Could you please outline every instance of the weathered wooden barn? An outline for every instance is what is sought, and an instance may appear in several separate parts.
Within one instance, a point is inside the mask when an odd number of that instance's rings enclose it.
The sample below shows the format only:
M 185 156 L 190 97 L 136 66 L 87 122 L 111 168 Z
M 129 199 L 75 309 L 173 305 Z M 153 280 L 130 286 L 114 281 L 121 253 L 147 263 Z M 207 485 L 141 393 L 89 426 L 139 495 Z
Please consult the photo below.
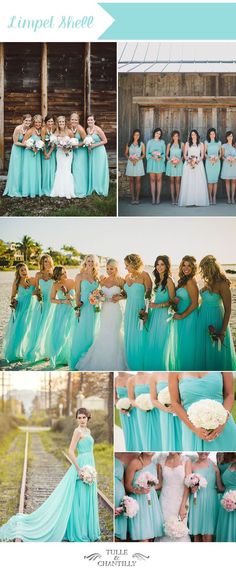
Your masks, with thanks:
M 41 113 L 44 117 L 49 112 L 69 116 L 72 111 L 77 111 L 81 114 L 80 121 L 84 126 L 87 113 L 93 113 L 96 117 L 97 124 L 103 128 L 108 138 L 107 150 L 113 153 L 116 149 L 116 43 L 6 43 L 0 45 L 0 167 L 2 173 L 6 173 L 8 165 L 14 127 L 21 122 L 21 115 L 28 112 L 32 114 Z
M 150 139 L 153 129 L 160 126 L 163 131 L 163 138 L 167 143 L 170 139 L 171 130 L 176 129 L 180 130 L 182 142 L 186 141 L 190 130 L 194 128 L 198 130 L 202 141 L 206 140 L 206 135 L 208 127 L 216 127 L 220 140 L 224 141 L 225 131 L 230 129 L 236 134 L 236 65 L 230 43 L 185 43 L 132 42 L 119 44 L 118 61 L 119 127 L 119 165 L 121 174 L 119 188 L 121 195 L 126 195 L 128 191 L 128 180 L 123 176 L 125 167 L 124 152 L 125 145 L 129 139 L 133 129 L 137 128 L 141 130 L 144 142 Z M 142 186 L 144 191 L 148 192 L 149 186 L 148 177 L 145 176 Z M 168 183 L 164 177 L 164 193 Z

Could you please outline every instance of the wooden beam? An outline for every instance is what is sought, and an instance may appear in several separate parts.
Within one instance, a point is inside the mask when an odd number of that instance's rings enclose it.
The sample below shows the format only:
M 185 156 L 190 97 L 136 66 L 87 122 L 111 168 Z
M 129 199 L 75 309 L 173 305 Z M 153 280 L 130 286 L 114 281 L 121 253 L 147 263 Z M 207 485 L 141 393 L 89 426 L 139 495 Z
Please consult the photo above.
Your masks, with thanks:
M 42 45 L 41 60 L 41 113 L 44 119 L 48 112 L 48 80 L 47 59 L 47 43 L 43 43 Z
M 0 170 L 3 171 L 4 169 L 5 160 L 4 155 L 4 44 L 0 42 Z
M 91 44 L 92 43 L 88 42 L 85 44 L 84 65 L 84 125 L 86 125 L 86 116 L 91 112 L 92 114 L 91 105 Z
M 194 107 L 212 107 L 212 106 L 221 108 L 224 107 L 236 107 L 236 97 L 234 96 L 192 96 L 159 97 L 153 96 L 135 96 L 131 99 L 133 104 L 137 104 L 141 106 L 151 106 L 165 107 L 174 106 L 179 108 Z

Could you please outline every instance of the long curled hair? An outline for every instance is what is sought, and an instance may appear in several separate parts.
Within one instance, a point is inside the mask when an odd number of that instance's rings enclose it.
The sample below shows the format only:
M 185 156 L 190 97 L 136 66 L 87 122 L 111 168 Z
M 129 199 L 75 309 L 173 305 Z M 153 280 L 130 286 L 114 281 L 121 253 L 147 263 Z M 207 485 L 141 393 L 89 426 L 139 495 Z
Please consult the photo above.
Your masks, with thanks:
M 66 270 L 65 266 L 55 266 L 53 270 L 53 279 L 55 282 L 60 281 L 62 274 L 63 271 L 67 271 Z
M 229 131 L 226 131 L 225 138 L 225 143 L 228 143 L 228 138 L 231 134 L 233 136 L 232 143 L 233 146 L 235 142 L 234 140 L 234 136 L 232 131 L 231 130 L 227 130 Z
M 215 128 L 212 127 L 208 129 L 207 132 L 207 140 L 210 144 L 211 140 L 211 137 L 210 136 L 211 132 L 214 132 L 215 136 L 215 142 L 218 142 L 218 138 L 217 133 Z
M 141 258 L 138 254 L 130 254 L 125 257 L 124 261 L 130 265 L 131 265 L 134 270 L 137 271 L 137 272 L 142 270 L 143 266 L 143 262 Z
M 93 267 L 92 274 L 94 281 L 99 281 L 99 260 L 97 256 L 92 254 L 89 254 L 86 256 L 81 268 L 81 273 L 83 273 L 87 271 L 87 262 L 88 258 L 93 258 Z
M 41 256 L 40 261 L 40 271 L 43 272 L 44 270 L 44 265 L 46 260 L 49 260 L 52 272 L 54 268 L 54 265 L 52 257 L 49 255 L 45 254 Z
M 183 257 L 179 266 L 179 278 L 177 288 L 183 287 L 187 284 L 188 280 L 192 278 L 196 275 L 197 271 L 197 263 L 195 258 L 196 257 L 187 255 Z M 191 267 L 191 273 L 187 276 L 184 274 L 183 269 L 185 261 L 189 263 Z
M 166 255 L 160 255 L 155 259 L 153 274 L 155 278 L 155 289 L 156 291 L 160 284 L 161 286 L 161 291 L 165 291 L 167 283 L 168 278 L 171 272 L 171 265 L 170 258 Z M 165 266 L 164 276 L 161 282 L 161 280 L 160 275 L 156 267 L 159 261 L 163 262 Z
M 193 133 L 197 134 L 196 135 L 197 141 L 197 145 L 199 145 L 200 141 L 200 136 L 197 130 L 193 129 L 190 132 L 189 137 L 189 141 L 188 139 L 189 146 L 192 146 L 193 145 L 192 134 Z
M 213 255 L 206 255 L 200 262 L 199 266 L 201 275 L 210 291 L 212 291 L 215 284 L 224 281 L 230 287 L 230 282 L 225 273 L 216 259 Z
M 27 272 L 27 277 L 29 272 L 27 265 L 24 263 L 19 263 L 16 265 L 15 272 L 15 276 L 16 292 L 18 292 L 18 290 L 20 283 L 21 280 L 20 271 L 23 267 L 26 268 Z
M 132 133 L 132 135 L 128 143 L 128 147 L 130 147 L 132 144 L 134 140 L 134 135 L 135 133 L 139 133 L 139 137 L 137 141 L 138 146 L 140 147 L 142 139 L 141 138 L 141 131 L 138 129 L 134 129 Z
M 170 148 L 173 145 L 174 141 L 174 135 L 177 134 L 178 136 L 178 145 L 180 149 L 181 147 L 181 143 L 180 134 L 179 130 L 173 130 L 171 134 Z

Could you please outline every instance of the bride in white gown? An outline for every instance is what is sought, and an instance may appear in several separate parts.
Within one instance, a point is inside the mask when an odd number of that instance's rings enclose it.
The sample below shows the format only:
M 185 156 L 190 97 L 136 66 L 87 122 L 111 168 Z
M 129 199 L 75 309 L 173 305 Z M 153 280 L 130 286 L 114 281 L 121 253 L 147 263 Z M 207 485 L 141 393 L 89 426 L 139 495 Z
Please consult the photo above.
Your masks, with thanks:
M 56 159 L 57 165 L 54 183 L 50 196 L 53 197 L 64 197 L 68 199 L 75 198 L 74 183 L 74 179 L 72 173 L 72 168 L 73 150 L 65 149 L 67 148 L 58 147 L 56 153 Z M 58 127 L 54 134 L 57 138 L 57 143 L 63 145 L 69 138 L 73 138 L 73 132 L 66 127 L 66 121 L 65 116 L 59 116 L 57 119 Z
M 124 280 L 119 275 L 117 262 L 113 259 L 109 259 L 106 266 L 107 276 L 101 279 L 101 289 L 106 299 L 102 306 L 100 314 L 100 328 L 93 344 L 85 355 L 79 361 L 76 366 L 76 370 L 85 371 L 122 371 L 127 368 L 124 356 L 124 348 L 122 328 L 122 311 L 120 301 L 124 298 L 123 293 Z
M 200 141 L 199 133 L 194 129 L 190 133 L 189 139 L 184 148 L 184 156 L 185 162 L 183 168 L 183 173 L 182 177 L 178 204 L 180 207 L 185 206 L 209 206 L 209 197 L 206 177 L 203 163 L 204 155 L 204 145 Z
M 160 502 L 164 523 L 171 517 L 180 517 L 185 523 L 187 526 L 187 512 L 186 507 L 190 490 L 185 486 L 184 481 L 186 476 L 191 473 L 191 469 L 192 467 L 190 459 L 176 452 L 172 453 L 169 453 L 165 460 L 161 461 L 158 466 L 158 475 L 160 480 L 162 478 L 163 483 L 160 498 Z M 165 536 L 160 540 L 163 542 L 190 542 L 190 538 L 187 534 L 185 537 L 175 539 Z

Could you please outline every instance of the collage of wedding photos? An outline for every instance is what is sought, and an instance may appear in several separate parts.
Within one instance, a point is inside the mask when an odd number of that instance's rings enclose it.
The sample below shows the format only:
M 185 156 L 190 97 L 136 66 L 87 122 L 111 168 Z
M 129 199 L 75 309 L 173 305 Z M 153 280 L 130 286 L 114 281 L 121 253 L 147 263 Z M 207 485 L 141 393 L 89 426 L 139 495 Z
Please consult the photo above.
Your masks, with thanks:
M 0 368 L 0 543 L 53 542 L 99 543 L 86 558 L 98 560 L 103 543 L 111 543 L 114 549 L 129 542 L 236 543 L 236 104 L 236 65 L 232 49 L 236 42 L 153 41 L 45 42 L 0 43 Z

